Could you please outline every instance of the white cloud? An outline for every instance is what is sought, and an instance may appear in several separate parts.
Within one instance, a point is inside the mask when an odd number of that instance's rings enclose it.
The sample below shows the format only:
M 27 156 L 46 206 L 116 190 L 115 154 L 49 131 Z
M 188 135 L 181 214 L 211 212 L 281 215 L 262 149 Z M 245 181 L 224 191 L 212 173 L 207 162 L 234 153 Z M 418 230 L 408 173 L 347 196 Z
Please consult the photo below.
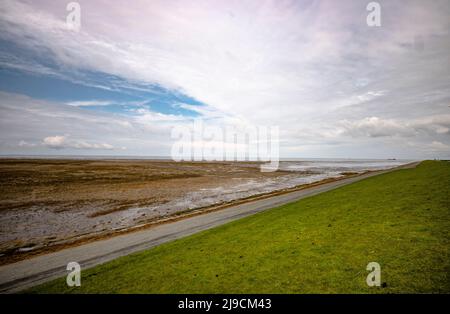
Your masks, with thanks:
M 57 148 L 58 153 L 76 154 L 89 153 L 100 149 L 102 154 L 119 154 L 162 156 L 170 152 L 170 135 L 171 127 L 179 120 L 173 121 L 163 115 L 157 121 L 150 121 L 142 118 L 145 114 L 123 116 L 83 109 L 82 107 L 67 106 L 61 103 L 38 100 L 24 96 L 0 92 L 0 154 L 53 154 Z M 146 112 L 150 115 L 162 115 L 158 113 Z
M 375 137 L 394 136 L 400 135 L 409 136 L 414 136 L 414 130 L 393 120 L 384 120 L 377 117 L 368 117 L 361 120 L 353 121 L 343 121 L 342 123 L 345 131 L 343 132 L 351 136 Z
M 136 121 L 143 124 L 150 124 L 156 122 L 165 122 L 184 121 L 185 119 L 183 116 L 179 115 L 169 114 L 165 114 L 157 112 L 155 112 L 145 108 L 138 108 L 140 109 L 131 110 L 136 114 L 135 121 Z
M 44 138 L 43 143 L 45 145 L 51 148 L 53 148 L 60 149 L 65 147 L 66 143 L 66 138 L 65 136 L 61 136 L 55 135 L 57 136 L 52 136 Z
M 75 101 L 66 103 L 67 105 L 72 106 L 78 107 L 93 106 L 107 106 L 112 105 L 115 103 L 112 101 L 105 101 L 97 100 L 93 100 L 91 101 Z
M 91 150 L 89 149 L 110 150 L 115 149 L 114 146 L 106 143 L 96 143 L 88 142 L 84 140 L 69 139 L 69 136 L 65 135 L 64 136 L 60 135 L 56 135 L 54 136 L 50 136 L 43 139 L 42 143 L 43 145 L 53 149 L 62 149 L 69 148 L 82 149 L 86 149 Z
M 21 140 L 18 145 L 20 146 L 18 147 L 34 147 L 37 145 L 34 143 L 30 143 L 26 141 L 22 140 Z
M 430 149 L 434 151 L 441 151 L 446 152 L 450 151 L 450 145 L 445 144 L 438 141 L 433 141 L 429 146 Z
M 380 1 L 383 12 L 382 27 L 372 28 L 366 26 L 366 3 L 358 1 L 267 2 L 197 1 L 188 2 L 156 1 L 128 2 L 80 1 L 82 9 L 82 24 L 80 33 L 69 32 L 65 24 L 65 3 L 56 4 L 52 1 L 21 2 L 4 0 L 0 9 L 1 38 L 13 41 L 31 51 L 48 57 L 65 69 L 96 71 L 118 76 L 132 83 L 136 81 L 160 86 L 185 94 L 207 104 L 197 108 L 181 105 L 184 109 L 194 110 L 209 119 L 216 119 L 218 123 L 230 122 L 257 125 L 279 125 L 286 148 L 299 148 L 307 154 L 303 146 L 337 143 L 333 156 L 358 154 L 362 151 L 362 144 L 351 140 L 362 137 L 369 142 L 404 137 L 417 143 L 448 142 L 448 124 L 439 122 L 438 117 L 447 114 L 450 97 L 448 63 L 450 18 L 448 1 L 411 1 L 407 3 Z M 182 123 L 181 117 L 142 110 L 135 117 L 126 119 L 83 115 L 84 123 L 100 121 L 95 130 L 103 132 L 109 143 L 111 125 L 121 124 L 119 138 L 129 136 L 130 132 L 146 132 L 137 137 L 156 143 L 167 130 L 167 123 Z M 32 108 L 44 116 L 67 121 L 69 115 L 79 119 L 80 112 L 41 111 L 37 108 Z M 24 68 L 24 61 L 5 58 L 5 62 Z M 418 37 L 423 38 L 424 50 L 414 49 Z M 403 151 L 401 146 L 391 147 L 387 141 L 384 149 Z M 85 101 L 70 104 L 79 107 L 90 105 Z
M 66 105 L 77 107 L 82 107 L 103 106 L 109 106 L 114 105 L 125 106 L 136 107 L 140 107 L 148 103 L 148 101 L 129 101 L 125 102 L 110 100 L 84 100 L 82 101 L 75 101 L 67 102 Z
M 357 137 L 382 137 L 387 136 L 391 137 L 396 136 L 402 136 L 409 137 L 414 136 L 421 132 L 425 132 L 429 134 L 443 135 L 449 133 L 450 123 L 450 114 L 445 115 L 424 117 L 419 119 L 402 120 L 390 119 L 382 119 L 378 117 L 368 117 L 361 120 L 351 121 L 346 120 L 340 122 L 343 128 L 342 133 Z

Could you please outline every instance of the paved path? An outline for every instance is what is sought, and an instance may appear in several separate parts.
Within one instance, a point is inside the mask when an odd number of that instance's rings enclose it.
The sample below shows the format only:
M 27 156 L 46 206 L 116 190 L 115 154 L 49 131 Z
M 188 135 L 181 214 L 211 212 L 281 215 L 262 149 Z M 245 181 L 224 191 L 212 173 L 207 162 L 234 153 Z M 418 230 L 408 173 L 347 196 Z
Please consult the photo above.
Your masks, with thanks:
M 0 293 L 12 293 L 55 278 L 60 277 L 68 273 L 66 267 L 68 263 L 74 261 L 80 263 L 82 270 L 134 252 L 143 250 L 208 229 L 281 205 L 337 188 L 363 179 L 398 169 L 379 171 L 337 181 L 264 199 L 257 200 L 173 222 L 159 225 L 147 229 L 113 237 L 39 256 L 0 267 Z M 398 168 L 411 168 L 416 166 L 419 162 L 415 162 Z

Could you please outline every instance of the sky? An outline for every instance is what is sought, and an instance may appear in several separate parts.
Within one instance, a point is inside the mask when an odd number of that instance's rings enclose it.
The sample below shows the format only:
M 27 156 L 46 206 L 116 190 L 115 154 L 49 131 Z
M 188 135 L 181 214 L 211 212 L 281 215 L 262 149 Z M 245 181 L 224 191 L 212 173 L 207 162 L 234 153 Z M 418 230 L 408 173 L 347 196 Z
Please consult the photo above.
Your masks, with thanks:
M 367 25 L 367 1 L 354 0 L 350 1 L 217 1 L 99 0 L 79 1 L 81 22 L 79 31 L 72 30 L 66 22 L 68 1 L 43 0 L 19 1 L 2 0 L 0 10 L 0 155 L 89 155 L 168 156 L 175 140 L 170 135 L 174 126 L 187 125 L 195 119 L 202 119 L 212 125 L 275 126 L 279 128 L 280 155 L 284 158 L 394 158 L 417 159 L 450 158 L 450 1 L 380 1 L 381 26 Z

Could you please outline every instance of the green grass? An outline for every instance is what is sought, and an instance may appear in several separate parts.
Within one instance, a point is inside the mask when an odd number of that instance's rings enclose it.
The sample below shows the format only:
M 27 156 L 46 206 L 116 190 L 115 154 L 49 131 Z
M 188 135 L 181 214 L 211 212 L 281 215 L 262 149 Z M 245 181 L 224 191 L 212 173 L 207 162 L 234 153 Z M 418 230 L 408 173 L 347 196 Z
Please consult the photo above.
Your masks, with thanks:
M 450 293 L 450 287 L 450 162 L 425 161 L 415 169 L 400 170 L 374 177 L 328 192 L 277 208 L 135 254 L 127 256 L 82 272 L 81 287 L 68 288 L 63 278 L 36 287 L 27 292 L 50 293 L 401 293 Z M 381 265 L 381 278 L 387 287 L 368 287 L 366 283 L 366 265 L 373 260 Z

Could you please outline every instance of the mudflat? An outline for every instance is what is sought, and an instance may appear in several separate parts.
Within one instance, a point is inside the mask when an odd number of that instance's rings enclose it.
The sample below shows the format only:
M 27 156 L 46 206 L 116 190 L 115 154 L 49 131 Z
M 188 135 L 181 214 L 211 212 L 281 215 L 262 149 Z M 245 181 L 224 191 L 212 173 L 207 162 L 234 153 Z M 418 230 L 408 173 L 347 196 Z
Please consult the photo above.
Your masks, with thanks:
M 0 184 L 2 192 L 0 198 L 0 264 L 13 255 L 35 251 L 42 248 L 71 242 L 86 238 L 104 235 L 166 217 L 178 212 L 221 203 L 259 193 L 258 183 L 277 179 L 291 174 L 285 171 L 266 173 L 260 172 L 259 163 L 245 162 L 177 162 L 161 160 L 77 160 L 55 159 L 0 159 Z

